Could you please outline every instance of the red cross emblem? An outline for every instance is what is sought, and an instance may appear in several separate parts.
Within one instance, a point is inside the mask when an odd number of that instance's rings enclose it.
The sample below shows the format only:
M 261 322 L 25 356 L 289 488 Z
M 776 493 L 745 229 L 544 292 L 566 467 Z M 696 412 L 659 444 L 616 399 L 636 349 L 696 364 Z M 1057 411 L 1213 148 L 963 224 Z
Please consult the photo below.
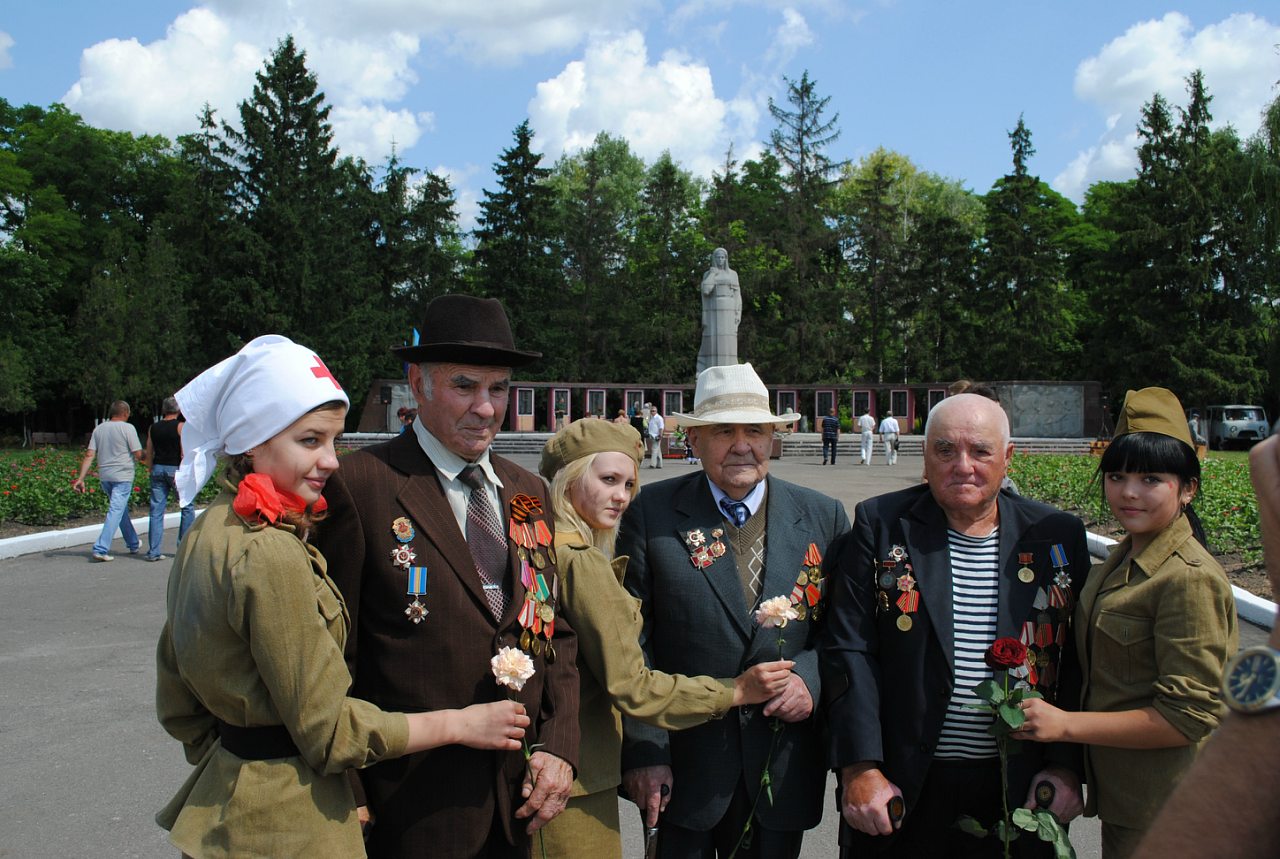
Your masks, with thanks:
M 312 373 L 317 379 L 328 378 L 338 390 L 342 390 L 341 385 L 318 356 L 313 356 L 316 364 L 316 366 L 310 368 Z

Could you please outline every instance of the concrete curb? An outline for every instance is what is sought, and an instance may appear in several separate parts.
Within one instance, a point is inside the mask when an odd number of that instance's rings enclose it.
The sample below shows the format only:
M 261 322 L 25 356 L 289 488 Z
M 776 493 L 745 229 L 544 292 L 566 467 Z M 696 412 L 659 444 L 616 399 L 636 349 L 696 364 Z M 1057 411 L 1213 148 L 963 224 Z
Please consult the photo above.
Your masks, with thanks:
M 0 540 L 0 559 L 7 559 L 25 555 L 84 545 L 91 545 L 102 531 L 102 523 L 80 527 L 29 534 Z M 130 519 L 140 535 L 145 534 L 149 526 L 149 515 Z M 164 524 L 165 530 L 178 527 L 180 520 L 180 511 L 165 514 Z M 199 509 L 195 511 L 198 518 L 204 509 Z
M 1277 615 L 1277 606 L 1274 602 L 1264 599 L 1233 585 L 1232 587 L 1238 616 L 1244 620 L 1267 629 L 1273 629 Z M 1090 554 L 1099 558 L 1105 558 L 1111 546 L 1115 545 L 1118 541 L 1089 532 L 1087 536 Z

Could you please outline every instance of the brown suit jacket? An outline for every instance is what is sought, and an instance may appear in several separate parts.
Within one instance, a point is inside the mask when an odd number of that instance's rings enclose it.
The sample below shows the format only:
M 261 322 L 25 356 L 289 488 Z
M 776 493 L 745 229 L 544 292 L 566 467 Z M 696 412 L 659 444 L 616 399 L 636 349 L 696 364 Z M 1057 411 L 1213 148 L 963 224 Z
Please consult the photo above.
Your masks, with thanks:
M 351 694 L 388 709 L 410 712 L 454 708 L 502 699 L 507 691 L 496 684 L 488 662 L 501 646 L 517 646 L 521 628 L 516 618 L 525 597 L 514 543 L 510 548 L 512 599 L 500 624 L 491 615 L 470 553 L 432 464 L 411 432 L 343 458 L 341 470 L 324 489 L 331 510 L 317 541 L 348 607 L 352 623 L 346 653 L 354 683 Z M 524 822 L 515 820 L 525 765 L 521 753 L 483 751 L 451 745 L 370 767 L 359 774 L 375 823 L 367 846 L 370 857 L 480 857 L 492 826 L 499 825 L 511 844 L 525 843 Z M 556 661 L 549 665 L 543 655 L 534 658 L 536 674 L 517 695 L 534 721 L 525 740 L 576 766 L 579 740 L 576 639 L 568 624 L 558 617 L 555 628 Z M 427 566 L 426 619 L 416 625 L 405 616 L 407 572 L 392 562 L 391 551 L 399 545 L 391 526 L 401 516 L 413 522 L 414 566 Z M 522 493 L 541 500 L 546 522 L 553 524 L 543 481 L 508 460 L 492 455 L 492 465 L 504 484 L 501 497 L 504 520 L 514 496 Z

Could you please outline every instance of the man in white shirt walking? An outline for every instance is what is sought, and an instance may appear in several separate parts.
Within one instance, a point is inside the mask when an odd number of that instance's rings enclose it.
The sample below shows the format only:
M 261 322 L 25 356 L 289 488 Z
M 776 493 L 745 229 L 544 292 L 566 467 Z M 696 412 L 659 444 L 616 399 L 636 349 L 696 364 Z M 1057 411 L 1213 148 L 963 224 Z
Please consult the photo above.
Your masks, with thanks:
M 870 414 L 868 409 L 857 419 L 857 426 L 861 434 L 860 457 L 861 464 L 870 466 L 871 462 L 874 441 L 873 434 L 876 427 L 875 420 Z
M 658 410 L 654 407 L 648 422 L 648 433 L 651 443 L 651 456 L 650 467 L 657 468 L 662 468 L 662 458 L 661 443 L 665 428 L 664 418 Z
M 881 422 L 878 430 L 884 448 L 887 465 L 891 466 L 896 464 L 898 443 L 900 428 L 898 423 L 890 411 Z

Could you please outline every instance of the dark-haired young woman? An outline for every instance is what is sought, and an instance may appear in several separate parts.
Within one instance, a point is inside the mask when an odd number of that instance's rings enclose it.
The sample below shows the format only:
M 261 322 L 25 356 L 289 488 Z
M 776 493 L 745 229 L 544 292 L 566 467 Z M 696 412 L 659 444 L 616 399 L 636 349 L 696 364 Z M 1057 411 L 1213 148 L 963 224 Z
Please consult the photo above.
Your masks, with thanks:
M 1128 534 L 1104 562 L 1093 569 L 1082 590 L 1073 623 L 1084 679 L 1080 711 L 1063 711 L 1039 699 L 1025 702 L 1026 724 L 1017 739 L 1078 742 L 1085 745 L 1088 797 L 1085 814 L 1102 819 L 1103 859 L 1122 859 L 1133 852 L 1149 824 L 1224 712 L 1218 690 L 1225 662 L 1238 648 L 1234 599 L 1224 571 L 1205 547 L 1198 519 L 1189 505 L 1199 487 L 1200 467 L 1179 401 L 1165 388 L 1148 388 L 1127 394 L 1113 440 L 1098 465 L 1108 505 Z

